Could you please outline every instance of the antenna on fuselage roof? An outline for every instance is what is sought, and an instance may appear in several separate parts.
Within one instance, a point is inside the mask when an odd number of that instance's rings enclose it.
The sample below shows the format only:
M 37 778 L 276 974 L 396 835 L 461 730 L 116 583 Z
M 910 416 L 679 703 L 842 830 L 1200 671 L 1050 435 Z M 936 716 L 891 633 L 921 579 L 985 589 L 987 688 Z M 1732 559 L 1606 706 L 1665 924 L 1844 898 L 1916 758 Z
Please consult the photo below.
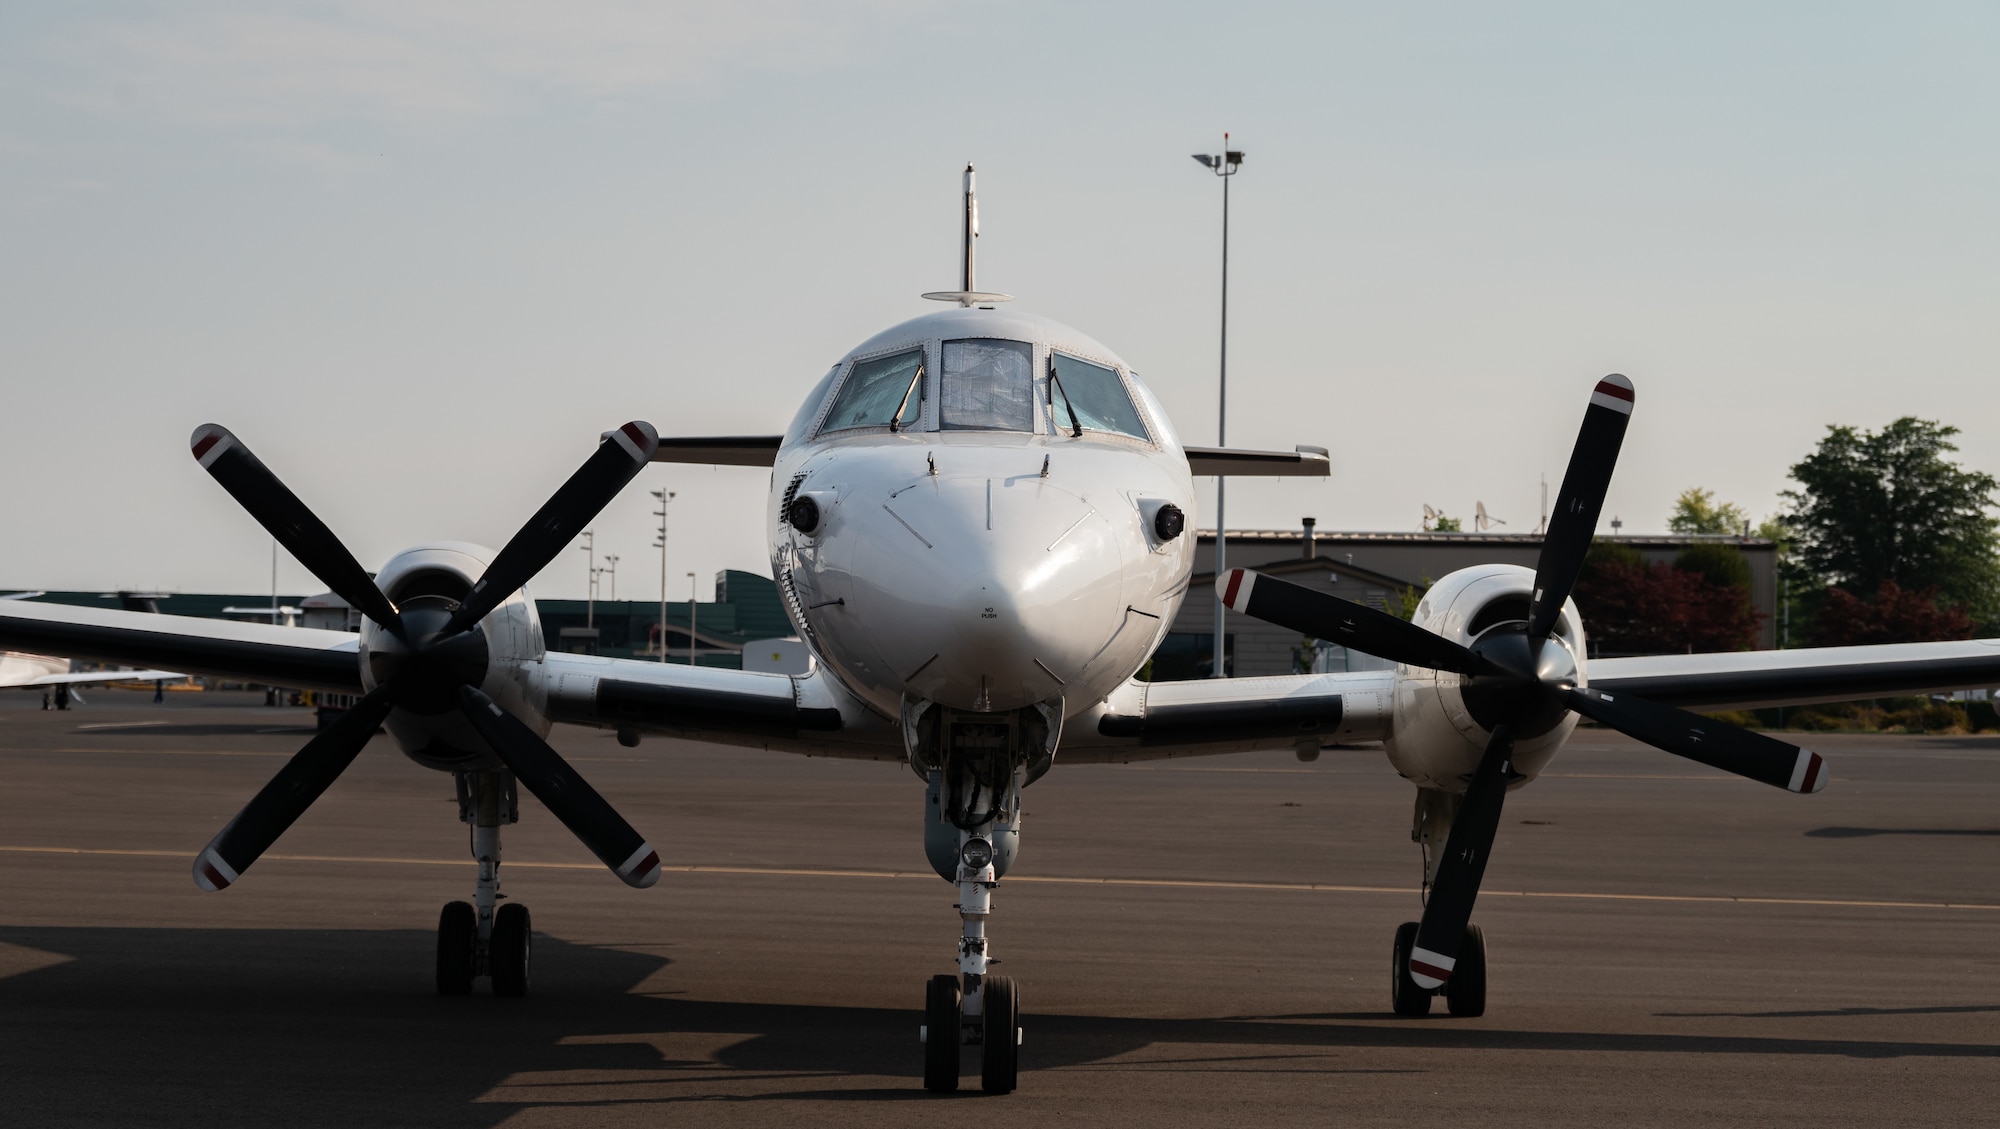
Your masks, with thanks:
M 963 307 L 988 306 L 1013 300 L 1013 295 L 991 292 L 982 292 L 976 289 L 976 241 L 978 237 L 978 219 L 974 167 L 968 163 L 963 176 L 963 220 L 961 254 L 960 290 L 945 292 L 927 292 L 920 295 L 925 299 L 958 303 Z

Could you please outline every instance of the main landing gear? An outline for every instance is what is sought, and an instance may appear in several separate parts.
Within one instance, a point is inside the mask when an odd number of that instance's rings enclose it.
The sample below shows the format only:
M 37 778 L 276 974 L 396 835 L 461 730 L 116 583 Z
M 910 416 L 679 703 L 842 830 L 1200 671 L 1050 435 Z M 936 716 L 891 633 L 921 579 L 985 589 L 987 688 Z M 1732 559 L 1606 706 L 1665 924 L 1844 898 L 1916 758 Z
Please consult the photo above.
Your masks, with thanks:
M 472 853 L 479 866 L 474 903 L 455 901 L 445 904 L 439 920 L 436 973 L 437 990 L 444 995 L 469 995 L 476 977 L 489 976 L 494 995 L 519 997 L 528 994 L 532 940 L 529 911 L 520 904 L 499 905 L 500 826 L 519 821 L 516 779 L 507 771 L 480 770 L 455 773 L 461 820 L 469 825 Z
M 1421 1016 L 1429 1013 L 1433 996 L 1444 996 L 1451 1016 L 1466 1018 L 1483 1016 L 1486 1000 L 1486 949 L 1481 928 L 1468 924 L 1453 968 L 1443 987 L 1426 989 L 1411 978 L 1410 963 L 1421 923 L 1405 922 L 1396 931 L 1392 953 L 1391 996 L 1393 1011 L 1400 1016 Z M 1420 787 L 1417 797 L 1411 839 L 1422 846 L 1425 890 L 1429 890 L 1435 882 L 1452 827 L 1463 804 L 1463 795 Z
M 1419 926 L 1418 922 L 1406 922 L 1397 928 L 1393 947 L 1391 996 L 1393 1009 L 1398 1016 L 1421 1016 L 1429 1013 L 1433 996 L 1445 996 L 1449 1015 L 1470 1019 L 1484 1014 L 1486 1000 L 1486 949 L 1480 927 L 1468 924 L 1451 977 L 1442 988 L 1426 989 L 1415 983 L 1410 974 L 1409 964 Z

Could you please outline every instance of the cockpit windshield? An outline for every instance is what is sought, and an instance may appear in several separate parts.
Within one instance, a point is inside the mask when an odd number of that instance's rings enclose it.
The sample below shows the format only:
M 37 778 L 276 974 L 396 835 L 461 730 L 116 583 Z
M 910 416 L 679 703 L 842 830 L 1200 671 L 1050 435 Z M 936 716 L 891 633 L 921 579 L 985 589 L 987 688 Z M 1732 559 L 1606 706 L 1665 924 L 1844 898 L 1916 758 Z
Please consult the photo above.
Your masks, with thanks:
M 921 418 L 924 350 L 919 348 L 888 356 L 856 362 L 829 410 L 821 431 L 832 431 L 868 427 L 906 428 Z
M 1144 422 L 1115 370 L 1054 352 L 1052 356 L 1049 400 L 1057 429 L 1065 432 L 1073 427 L 1115 433 L 1142 439 L 1149 438 Z
M 939 421 L 945 430 L 994 430 L 1027 432 L 1034 431 L 1033 347 L 1026 342 L 991 339 L 943 341 Z

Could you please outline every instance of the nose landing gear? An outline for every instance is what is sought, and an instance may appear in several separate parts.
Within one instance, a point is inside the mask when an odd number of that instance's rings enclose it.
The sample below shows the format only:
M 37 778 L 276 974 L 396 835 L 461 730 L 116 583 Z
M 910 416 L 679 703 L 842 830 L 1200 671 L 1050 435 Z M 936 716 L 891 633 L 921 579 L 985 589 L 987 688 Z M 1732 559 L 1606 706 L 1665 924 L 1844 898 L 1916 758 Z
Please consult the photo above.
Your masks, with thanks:
M 1018 987 L 1011 977 L 993 973 L 986 924 L 992 913 L 992 892 L 1013 862 L 1019 839 L 1022 788 L 1049 768 L 1060 732 L 1060 703 L 1009 715 L 946 714 L 925 705 L 904 708 L 912 764 L 927 780 L 925 843 L 927 857 L 938 874 L 957 885 L 962 926 L 958 947 L 958 975 L 935 975 L 927 985 L 923 1028 L 925 1089 L 935 1093 L 954 1092 L 959 1087 L 962 1046 L 980 1048 L 982 1089 L 987 1093 L 1006 1094 L 1017 1088 L 1021 1034 Z
M 960 1077 L 960 1047 L 973 1046 L 980 1048 L 982 1089 L 987 1093 L 1008 1094 L 1016 1088 L 1022 1031 L 1019 1025 L 1018 989 L 1011 977 L 988 973 L 988 965 L 998 962 L 988 956 L 984 922 L 991 912 L 991 889 L 997 885 L 989 842 L 972 832 L 965 832 L 960 871 L 960 912 L 963 924 L 959 948 L 959 975 L 934 975 L 927 985 L 924 1027 L 920 1033 L 924 1044 L 924 1082 L 927 1090 L 938 1093 L 956 1092 Z
M 519 821 L 516 781 L 510 772 L 481 770 L 456 773 L 461 820 L 470 825 L 472 855 L 479 865 L 474 904 L 456 900 L 443 907 L 438 928 L 436 988 L 443 995 L 469 995 L 476 976 L 489 976 L 494 995 L 519 997 L 528 994 L 532 943 L 528 908 L 518 904 L 499 905 L 500 826 Z

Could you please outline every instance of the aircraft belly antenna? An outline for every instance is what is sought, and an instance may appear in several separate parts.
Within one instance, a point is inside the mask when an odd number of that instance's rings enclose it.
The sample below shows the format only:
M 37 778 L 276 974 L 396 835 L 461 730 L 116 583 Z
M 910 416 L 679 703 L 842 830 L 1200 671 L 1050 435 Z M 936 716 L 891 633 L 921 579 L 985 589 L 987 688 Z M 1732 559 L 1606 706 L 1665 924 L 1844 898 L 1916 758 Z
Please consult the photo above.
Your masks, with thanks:
M 988 306 L 1013 300 L 1013 295 L 978 291 L 976 287 L 976 240 L 978 236 L 978 219 L 974 167 L 968 163 L 963 178 L 963 197 L 964 205 L 961 252 L 961 288 L 956 291 L 922 293 L 924 299 L 959 303 L 963 307 Z

